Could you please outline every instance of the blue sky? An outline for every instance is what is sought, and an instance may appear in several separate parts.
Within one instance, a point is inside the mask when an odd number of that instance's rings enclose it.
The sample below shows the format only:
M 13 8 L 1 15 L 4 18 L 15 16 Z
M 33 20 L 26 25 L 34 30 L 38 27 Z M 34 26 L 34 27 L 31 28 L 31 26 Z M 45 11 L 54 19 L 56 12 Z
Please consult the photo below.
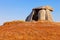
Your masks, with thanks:
M 60 0 L 0 0 L 0 24 L 1 24 L 7 21 L 20 20 L 25 20 L 26 17 L 31 13 L 32 9 L 33 8 L 43 6 L 48 5 L 54 8 L 54 11 L 52 13 L 54 22 L 55 21 L 60 22 Z

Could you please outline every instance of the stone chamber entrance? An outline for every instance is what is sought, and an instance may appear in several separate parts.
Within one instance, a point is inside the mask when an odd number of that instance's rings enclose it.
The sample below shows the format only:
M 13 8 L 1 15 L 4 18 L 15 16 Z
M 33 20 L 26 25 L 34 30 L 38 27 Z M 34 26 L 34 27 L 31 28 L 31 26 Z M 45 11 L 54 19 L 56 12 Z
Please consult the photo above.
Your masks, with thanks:
M 38 15 L 39 9 L 35 9 L 34 16 L 33 14 L 32 20 L 37 21 L 38 21 Z

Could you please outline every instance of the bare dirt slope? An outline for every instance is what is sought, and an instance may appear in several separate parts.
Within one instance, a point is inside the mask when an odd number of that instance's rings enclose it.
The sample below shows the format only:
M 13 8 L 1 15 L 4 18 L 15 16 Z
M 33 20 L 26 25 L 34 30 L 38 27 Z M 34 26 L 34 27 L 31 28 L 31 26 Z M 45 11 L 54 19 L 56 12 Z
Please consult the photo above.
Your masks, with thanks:
M 60 23 L 50 22 L 22 22 L 16 21 L 18 22 L 7 22 L 3 24 L 0 28 L 0 40 L 60 40 Z

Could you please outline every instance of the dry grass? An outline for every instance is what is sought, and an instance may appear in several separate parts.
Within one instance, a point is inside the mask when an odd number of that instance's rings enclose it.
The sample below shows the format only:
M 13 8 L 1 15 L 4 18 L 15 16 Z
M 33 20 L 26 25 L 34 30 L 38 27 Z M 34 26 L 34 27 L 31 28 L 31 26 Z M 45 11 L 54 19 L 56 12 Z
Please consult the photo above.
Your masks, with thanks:
M 60 26 L 56 24 L 58 24 L 59 23 L 49 22 L 24 22 L 20 21 L 22 22 L 18 21 L 14 21 L 12 22 L 7 22 L 3 24 L 0 28 L 0 40 L 60 40 Z

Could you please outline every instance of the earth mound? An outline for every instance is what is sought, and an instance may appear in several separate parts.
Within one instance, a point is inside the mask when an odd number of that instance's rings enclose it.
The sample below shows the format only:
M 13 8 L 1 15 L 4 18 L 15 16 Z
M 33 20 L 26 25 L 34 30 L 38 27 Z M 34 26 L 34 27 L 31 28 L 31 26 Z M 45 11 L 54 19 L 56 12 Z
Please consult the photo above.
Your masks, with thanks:
M 4 23 L 1 27 L 0 25 L 0 40 L 60 40 L 60 23 L 54 22 L 25 22 L 19 21 L 15 21 L 13 22 L 8 22 Z

